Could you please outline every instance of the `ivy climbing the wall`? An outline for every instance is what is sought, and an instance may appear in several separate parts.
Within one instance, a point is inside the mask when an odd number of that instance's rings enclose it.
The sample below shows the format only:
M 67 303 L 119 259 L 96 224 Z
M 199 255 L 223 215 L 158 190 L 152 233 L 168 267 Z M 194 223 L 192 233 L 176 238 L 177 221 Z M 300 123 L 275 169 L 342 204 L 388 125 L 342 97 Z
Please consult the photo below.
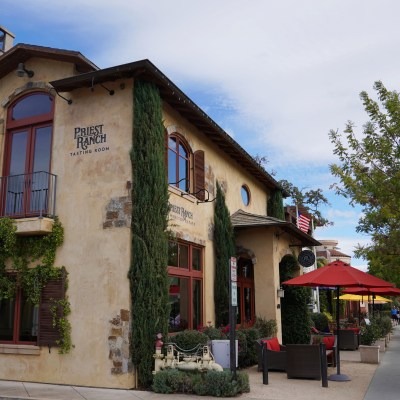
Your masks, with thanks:
M 22 289 L 28 301 L 34 305 L 39 305 L 43 289 L 50 280 L 61 279 L 66 272 L 64 267 L 55 267 L 54 265 L 57 248 L 63 243 L 64 231 L 60 222 L 56 219 L 51 233 L 43 236 L 17 236 L 15 223 L 13 219 L 5 218 L 0 218 L 0 300 L 14 298 L 18 289 Z M 69 302 L 64 298 L 59 305 L 60 299 L 53 301 L 55 307 L 52 313 L 53 317 L 53 327 L 59 331 L 61 337 L 57 342 L 60 353 L 66 353 L 71 349 L 70 338 L 71 327 L 69 322 L 66 318 L 70 311 Z

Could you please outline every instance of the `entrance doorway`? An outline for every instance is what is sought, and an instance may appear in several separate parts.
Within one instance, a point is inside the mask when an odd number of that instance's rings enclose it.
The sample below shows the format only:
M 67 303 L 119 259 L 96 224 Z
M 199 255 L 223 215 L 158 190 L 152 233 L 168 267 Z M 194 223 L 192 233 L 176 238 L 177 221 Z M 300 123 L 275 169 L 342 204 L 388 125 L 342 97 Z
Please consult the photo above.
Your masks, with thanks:
M 252 325 L 255 319 L 254 282 L 254 267 L 251 259 L 245 258 L 239 258 L 237 266 L 237 299 L 238 303 L 237 310 L 237 325 Z

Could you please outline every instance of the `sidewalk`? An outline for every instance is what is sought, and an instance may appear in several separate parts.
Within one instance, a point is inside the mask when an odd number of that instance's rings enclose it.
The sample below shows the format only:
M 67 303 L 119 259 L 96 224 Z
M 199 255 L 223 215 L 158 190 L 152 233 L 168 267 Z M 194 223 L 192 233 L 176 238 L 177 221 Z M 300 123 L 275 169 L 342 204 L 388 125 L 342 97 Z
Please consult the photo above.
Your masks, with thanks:
M 387 351 L 382 355 L 380 366 L 360 363 L 359 351 L 341 351 L 341 372 L 350 376 L 351 382 L 328 382 L 329 388 L 323 388 L 320 381 L 296 379 L 287 379 L 286 374 L 281 372 L 269 372 L 269 385 L 262 385 L 262 374 L 257 372 L 257 367 L 248 368 L 251 392 L 238 397 L 244 400 L 258 399 L 269 400 L 309 400 L 314 397 L 320 400 L 335 400 L 340 399 L 363 400 L 396 400 L 400 398 L 400 326 L 397 326 Z M 147 391 L 91 388 L 85 387 L 57 385 L 10 381 L 0 381 L 0 399 L 17 400 L 25 399 L 52 400 L 153 400 L 161 399 L 172 400 L 177 396 L 180 400 L 191 399 L 204 399 L 204 396 L 186 395 L 163 395 Z M 335 373 L 335 369 L 329 367 L 328 374 Z
M 395 400 L 400 399 L 400 326 L 395 326 L 395 334 L 390 342 L 389 346 L 386 351 L 380 362 L 380 364 L 373 377 L 364 400 Z

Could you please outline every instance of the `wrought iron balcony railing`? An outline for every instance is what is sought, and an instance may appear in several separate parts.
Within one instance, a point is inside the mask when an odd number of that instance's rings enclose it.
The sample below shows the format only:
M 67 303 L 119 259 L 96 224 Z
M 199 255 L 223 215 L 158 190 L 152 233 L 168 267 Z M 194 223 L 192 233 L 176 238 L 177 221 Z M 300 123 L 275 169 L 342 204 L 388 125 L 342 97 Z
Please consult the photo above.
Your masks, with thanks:
M 25 174 L 6 176 L 0 177 L 0 188 L 1 192 L 0 201 L 0 216 L 5 217 L 16 218 L 54 216 L 55 212 L 56 188 L 57 176 L 48 172 L 40 171 L 29 174 Z

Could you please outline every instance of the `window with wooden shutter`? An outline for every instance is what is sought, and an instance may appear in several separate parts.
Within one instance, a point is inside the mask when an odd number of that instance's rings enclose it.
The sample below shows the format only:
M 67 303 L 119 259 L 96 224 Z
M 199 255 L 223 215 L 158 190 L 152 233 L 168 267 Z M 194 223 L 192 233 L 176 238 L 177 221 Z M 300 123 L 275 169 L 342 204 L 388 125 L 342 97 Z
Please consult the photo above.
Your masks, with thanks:
M 205 199 L 205 162 L 204 151 L 199 150 L 194 153 L 194 192 L 199 200 L 204 201 Z
M 62 275 L 60 278 L 50 280 L 44 288 L 43 287 L 41 298 L 39 314 L 39 323 L 38 346 L 46 346 L 53 347 L 58 346 L 56 341 L 61 339 L 60 333 L 56 327 L 53 327 L 53 315 L 51 311 L 51 307 L 54 307 L 57 301 L 65 299 L 66 285 L 66 272 L 64 269 Z M 60 317 L 61 310 L 58 311 Z

